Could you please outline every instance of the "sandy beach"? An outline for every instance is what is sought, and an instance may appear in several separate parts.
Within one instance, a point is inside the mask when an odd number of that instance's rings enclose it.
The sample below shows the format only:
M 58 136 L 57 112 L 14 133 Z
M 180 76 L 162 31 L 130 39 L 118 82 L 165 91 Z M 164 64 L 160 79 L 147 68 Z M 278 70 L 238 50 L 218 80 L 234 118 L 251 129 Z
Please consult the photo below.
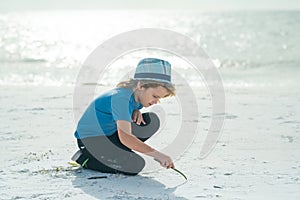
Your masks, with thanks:
M 213 152 L 206 159 L 198 159 L 202 141 L 197 137 L 189 149 L 179 158 L 175 162 L 177 168 L 184 172 L 188 178 L 188 182 L 173 171 L 159 168 L 155 171 L 142 173 L 135 177 L 104 174 L 72 167 L 67 164 L 76 148 L 76 144 L 72 134 L 74 128 L 72 104 L 72 87 L 28 87 L 1 87 L 1 150 L 2 159 L 1 166 L 1 199 L 295 199 L 299 198 L 300 171 L 299 140 L 299 93 L 294 91 L 292 99 L 290 92 L 286 90 L 270 91 L 266 88 L 256 89 L 242 89 L 226 90 L 227 103 L 226 118 L 222 134 Z M 106 175 L 106 179 L 89 180 L 88 177 Z M 206 124 L 208 119 L 201 114 L 202 123 Z

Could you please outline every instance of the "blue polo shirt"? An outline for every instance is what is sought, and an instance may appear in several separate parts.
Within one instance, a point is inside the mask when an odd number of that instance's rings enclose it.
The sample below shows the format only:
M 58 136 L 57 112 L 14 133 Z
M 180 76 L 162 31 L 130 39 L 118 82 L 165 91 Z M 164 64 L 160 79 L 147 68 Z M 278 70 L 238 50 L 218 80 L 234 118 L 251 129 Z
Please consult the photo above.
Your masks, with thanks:
M 132 121 L 131 117 L 134 110 L 138 110 L 142 108 L 142 104 L 135 101 L 134 97 L 134 93 L 132 89 L 126 88 L 115 88 L 106 92 L 100 96 L 92 102 L 79 120 L 75 134 L 74 134 L 77 139 L 79 139 L 96 136 L 109 136 L 114 134 L 117 130 L 116 120 L 124 120 L 130 122 Z

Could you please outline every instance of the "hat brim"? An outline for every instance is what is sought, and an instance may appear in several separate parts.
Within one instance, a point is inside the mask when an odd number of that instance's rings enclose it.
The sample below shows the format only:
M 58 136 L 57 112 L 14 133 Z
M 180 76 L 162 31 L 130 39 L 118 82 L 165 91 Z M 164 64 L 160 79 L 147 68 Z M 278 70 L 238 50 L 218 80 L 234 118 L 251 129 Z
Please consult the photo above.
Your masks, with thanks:
M 142 80 L 140 81 L 145 80 L 151 80 L 156 82 L 160 82 L 172 84 L 172 82 L 167 80 L 158 79 L 152 78 L 131 78 L 134 80 Z

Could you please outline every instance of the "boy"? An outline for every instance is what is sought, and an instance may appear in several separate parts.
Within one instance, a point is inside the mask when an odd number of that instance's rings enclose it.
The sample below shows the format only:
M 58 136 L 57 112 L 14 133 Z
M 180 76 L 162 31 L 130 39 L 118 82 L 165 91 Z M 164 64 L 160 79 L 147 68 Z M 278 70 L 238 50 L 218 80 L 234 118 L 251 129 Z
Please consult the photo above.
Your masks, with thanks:
M 159 118 L 153 113 L 146 113 L 142 114 L 139 110 L 144 107 L 148 107 L 159 102 L 159 99 L 175 95 L 175 88 L 171 81 L 171 66 L 169 62 L 155 58 L 144 58 L 138 64 L 133 79 L 119 83 L 117 87 L 101 95 L 91 103 L 80 119 L 75 133 L 80 151 L 76 152 L 72 159 L 83 166 L 85 168 L 95 170 L 106 173 L 121 173 L 129 175 L 136 175 L 144 168 L 145 162 L 143 158 L 131 150 L 133 150 L 151 156 L 165 168 L 174 168 L 174 163 L 170 157 L 156 150 L 144 142 L 154 134 L 159 129 Z

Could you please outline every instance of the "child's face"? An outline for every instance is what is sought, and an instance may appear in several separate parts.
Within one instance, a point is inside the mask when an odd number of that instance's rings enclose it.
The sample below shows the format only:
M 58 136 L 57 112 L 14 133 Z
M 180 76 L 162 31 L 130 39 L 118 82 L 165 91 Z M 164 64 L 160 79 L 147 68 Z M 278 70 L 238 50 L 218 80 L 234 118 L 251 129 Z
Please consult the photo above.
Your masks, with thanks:
M 148 107 L 154 104 L 156 104 L 158 103 L 160 98 L 163 98 L 169 95 L 169 94 L 166 88 L 162 87 L 163 86 L 157 86 L 159 87 L 151 88 L 138 87 L 137 92 L 137 101 L 141 103 L 144 107 Z

